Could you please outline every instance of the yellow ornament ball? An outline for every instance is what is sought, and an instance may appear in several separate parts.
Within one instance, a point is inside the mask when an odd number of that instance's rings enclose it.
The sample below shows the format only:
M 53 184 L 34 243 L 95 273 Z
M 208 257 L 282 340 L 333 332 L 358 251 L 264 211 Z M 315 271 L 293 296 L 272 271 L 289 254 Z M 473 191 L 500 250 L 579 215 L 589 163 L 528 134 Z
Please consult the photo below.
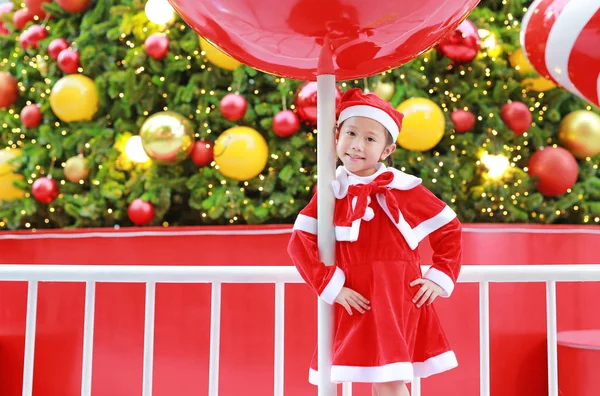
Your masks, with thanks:
M 90 121 L 96 113 L 98 108 L 98 96 L 95 82 L 87 76 L 80 74 L 70 74 L 57 81 L 52 89 L 50 96 L 50 105 L 55 115 L 61 120 L 66 122 Z
M 4 200 L 19 199 L 25 197 L 25 191 L 18 188 L 13 185 L 13 182 L 19 180 L 25 180 L 22 175 L 14 173 L 14 166 L 8 163 L 9 161 L 18 156 L 21 155 L 21 151 L 17 149 L 13 149 L 9 150 L 0 150 L 0 201 Z
M 205 52 L 207 59 L 213 64 L 220 68 L 227 70 L 232 71 L 239 67 L 243 63 L 241 63 L 228 55 L 217 47 L 215 46 L 207 40 L 199 36 L 200 45 L 201 49 Z
M 523 75 L 533 73 L 537 74 L 534 69 L 528 61 L 523 52 L 520 48 L 510 54 L 509 59 L 511 66 L 518 70 Z M 538 75 L 538 77 L 525 78 L 521 83 L 522 86 L 531 90 L 539 92 L 544 92 L 556 87 L 556 85 L 550 80 Z
M 440 142 L 444 134 L 445 128 L 445 119 L 442 109 L 434 102 L 425 98 L 411 98 L 400 104 L 397 108 L 398 111 L 404 114 L 401 131 L 398 138 L 398 144 L 405 149 L 418 152 L 430 150 Z
M 224 176 L 241 181 L 245 181 L 253 178 L 260 174 L 266 166 L 269 152 L 267 143 L 262 135 L 251 127 L 237 126 L 224 131 L 215 141 L 213 150 L 214 154 L 214 159 L 219 168 L 218 169 Z
M 580 159 L 594 156 L 600 153 L 600 115 L 591 111 L 583 110 L 578 110 L 567 115 L 560 123 L 558 136 L 561 144 L 571 152 L 576 157 Z

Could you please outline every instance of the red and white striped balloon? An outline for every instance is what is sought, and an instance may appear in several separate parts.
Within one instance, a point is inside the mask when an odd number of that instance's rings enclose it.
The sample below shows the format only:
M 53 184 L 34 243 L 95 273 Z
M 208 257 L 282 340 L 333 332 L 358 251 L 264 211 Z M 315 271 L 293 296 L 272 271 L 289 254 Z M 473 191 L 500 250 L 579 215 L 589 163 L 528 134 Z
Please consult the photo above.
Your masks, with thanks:
M 540 75 L 552 80 L 566 90 L 587 100 L 600 108 L 600 0 L 534 0 L 530 6 L 522 22 L 521 33 L 521 43 L 524 53 L 532 65 Z

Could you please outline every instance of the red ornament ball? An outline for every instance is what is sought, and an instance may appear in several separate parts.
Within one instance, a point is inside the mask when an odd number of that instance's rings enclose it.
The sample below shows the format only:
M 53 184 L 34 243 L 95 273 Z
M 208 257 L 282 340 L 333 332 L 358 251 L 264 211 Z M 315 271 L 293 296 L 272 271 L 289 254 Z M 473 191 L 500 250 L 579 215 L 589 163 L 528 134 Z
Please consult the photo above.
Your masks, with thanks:
M 140 197 L 131 202 L 128 208 L 128 217 L 134 224 L 139 225 L 145 225 L 149 223 L 153 220 L 155 213 L 154 207 L 152 203 L 143 201 Z
M 220 104 L 220 110 L 224 117 L 229 120 L 234 121 L 238 121 L 243 118 L 247 110 L 247 102 L 244 97 L 238 94 L 227 94 L 221 99 Z
M 39 42 L 48 36 L 48 32 L 44 26 L 38 25 L 31 25 L 26 31 L 21 34 L 19 41 L 22 48 L 26 49 L 30 47 L 37 49 L 39 48 Z
M 57 60 L 59 55 L 62 51 L 67 49 L 69 47 L 69 43 L 64 39 L 62 38 L 58 38 L 51 41 L 48 46 L 48 53 L 53 60 Z
M 150 36 L 146 39 L 144 44 L 145 52 L 151 57 L 155 59 L 160 60 L 164 58 L 168 54 L 169 50 L 169 46 L 170 40 L 164 35 L 156 33 Z
M 66 49 L 61 51 L 57 59 L 57 63 L 59 67 L 64 73 L 68 74 L 72 74 L 77 73 L 80 66 L 80 56 L 78 52 L 72 49 Z
M 59 188 L 58 184 L 54 178 L 48 177 L 41 177 L 34 182 L 32 186 L 32 194 L 36 200 L 42 203 L 47 204 L 51 203 L 59 194 Z
M 19 95 L 17 81 L 14 76 L 8 72 L 0 71 L 0 109 L 7 108 L 13 105 L 16 101 Z
M 450 117 L 455 126 L 456 133 L 463 133 L 467 132 L 472 131 L 475 126 L 476 118 L 474 114 L 469 111 L 463 110 L 456 110 L 451 113 Z
M 213 161 L 214 157 L 213 148 L 213 144 L 208 141 L 197 141 L 194 145 L 191 155 L 192 160 L 197 166 L 202 167 L 207 166 Z
M 28 49 L 31 45 L 29 41 L 30 34 L 29 30 L 24 30 L 19 36 L 19 43 L 20 47 L 24 50 Z
M 54 0 L 24 0 L 24 2 L 26 6 L 30 13 L 34 16 L 38 16 L 40 20 L 42 20 L 46 17 L 47 13 L 42 9 L 43 3 L 50 3 Z
M 26 26 L 28 22 L 30 22 L 34 20 L 34 15 L 30 13 L 27 9 L 20 9 L 16 11 L 15 12 L 13 16 L 13 23 L 18 30 L 22 30 Z
M 10 2 L 6 3 L 0 4 L 0 36 L 7 35 L 11 32 L 4 26 L 4 23 L 2 19 L 3 15 L 3 14 L 7 14 L 11 12 L 13 7 L 13 3 Z
M 501 117 L 504 123 L 516 134 L 521 135 L 527 131 L 531 125 L 533 120 L 531 112 L 526 104 L 521 102 L 516 101 L 514 102 L 508 103 L 502 106 L 501 111 Z
M 480 48 L 480 39 L 477 28 L 470 20 L 464 20 L 453 33 L 449 34 L 436 48 L 445 56 L 451 59 L 454 63 L 461 64 L 467 63 L 473 60 L 479 52 Z
M 528 174 L 533 177 L 537 178 L 536 187 L 539 192 L 547 196 L 557 196 L 565 193 L 569 189 L 573 187 L 577 180 L 579 170 L 577 161 L 573 155 L 567 150 L 561 147 L 546 147 L 533 154 L 529 160 L 528 167 Z
M 313 81 L 304 84 L 298 89 L 295 101 L 295 105 L 299 118 L 310 125 L 317 125 L 317 83 Z M 338 108 L 341 100 L 342 94 L 338 86 L 336 86 L 336 109 Z
M 73 13 L 79 13 L 88 9 L 91 2 L 91 0 L 56 0 L 59 6 L 68 12 Z
M 291 136 L 299 130 L 300 126 L 300 121 L 297 115 L 293 111 L 287 110 L 283 110 L 276 114 L 273 120 L 273 130 L 276 135 L 283 138 Z
M 42 120 L 42 113 L 38 104 L 31 104 L 24 107 L 20 113 L 20 117 L 23 125 L 28 128 L 36 128 L 41 124 Z

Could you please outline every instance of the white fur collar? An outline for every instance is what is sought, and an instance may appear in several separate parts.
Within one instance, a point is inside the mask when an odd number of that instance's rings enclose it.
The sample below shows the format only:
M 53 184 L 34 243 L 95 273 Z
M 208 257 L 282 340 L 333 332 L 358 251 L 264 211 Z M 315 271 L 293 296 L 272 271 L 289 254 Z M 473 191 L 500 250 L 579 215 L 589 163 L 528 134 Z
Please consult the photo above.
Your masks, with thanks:
M 412 175 L 407 174 L 392 167 L 387 167 L 382 163 L 377 163 L 377 170 L 373 175 L 362 177 L 354 174 L 350 172 L 343 166 L 338 167 L 336 171 L 336 179 L 332 183 L 333 191 L 336 198 L 340 199 L 346 196 L 350 185 L 365 184 L 369 183 L 384 172 L 391 172 L 394 174 L 394 178 L 389 187 L 394 189 L 403 190 L 409 190 L 420 184 L 423 180 Z

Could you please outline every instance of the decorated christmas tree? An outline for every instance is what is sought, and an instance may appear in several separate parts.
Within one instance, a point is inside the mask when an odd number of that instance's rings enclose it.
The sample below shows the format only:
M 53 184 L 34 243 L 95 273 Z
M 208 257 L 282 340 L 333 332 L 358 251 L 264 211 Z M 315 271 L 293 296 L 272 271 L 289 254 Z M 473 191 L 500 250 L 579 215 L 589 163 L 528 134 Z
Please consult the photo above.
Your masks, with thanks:
M 316 181 L 316 83 L 275 77 L 239 63 L 202 38 L 178 18 L 166 0 L 133 1 L 29 0 L 0 4 L 0 149 L 0 193 L 0 229 L 109 226 L 291 223 L 312 196 Z M 353 86 L 367 89 L 389 101 L 406 115 L 394 158 L 397 168 L 422 178 L 426 186 L 454 208 L 463 222 L 600 223 L 600 180 L 598 176 L 600 145 L 600 116 L 592 105 L 536 74 L 523 53 L 519 40 L 520 26 L 529 1 L 482 1 L 462 25 L 435 47 L 404 66 L 365 79 L 339 82 L 340 94 Z

